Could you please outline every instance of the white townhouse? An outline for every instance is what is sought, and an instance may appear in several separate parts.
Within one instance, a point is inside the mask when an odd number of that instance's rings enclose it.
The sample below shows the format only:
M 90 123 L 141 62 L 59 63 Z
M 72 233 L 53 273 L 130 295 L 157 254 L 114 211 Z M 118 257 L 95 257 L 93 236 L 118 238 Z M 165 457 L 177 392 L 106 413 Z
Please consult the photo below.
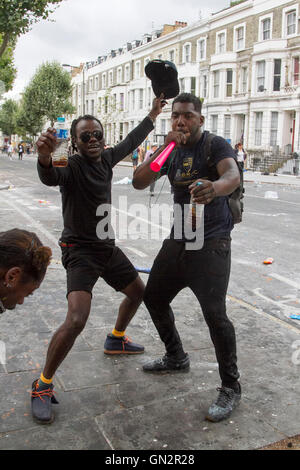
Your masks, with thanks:
M 155 59 L 170 60 L 176 64 L 181 91 L 190 92 L 203 99 L 203 112 L 206 129 L 223 136 L 233 145 L 242 140 L 246 149 L 259 150 L 277 150 L 285 154 L 300 150 L 300 97 L 299 64 L 300 52 L 299 1 L 275 0 L 245 0 L 189 25 L 178 21 L 173 25 L 165 25 L 161 30 L 146 34 L 140 39 L 127 43 L 122 47 L 81 66 L 73 78 L 73 102 L 77 110 L 76 115 L 91 114 L 97 116 L 104 124 L 107 144 L 115 144 L 140 122 L 149 110 L 154 97 L 149 79 L 145 76 L 144 69 L 148 61 Z M 170 127 L 171 101 L 157 120 L 155 132 L 150 139 L 162 142 Z

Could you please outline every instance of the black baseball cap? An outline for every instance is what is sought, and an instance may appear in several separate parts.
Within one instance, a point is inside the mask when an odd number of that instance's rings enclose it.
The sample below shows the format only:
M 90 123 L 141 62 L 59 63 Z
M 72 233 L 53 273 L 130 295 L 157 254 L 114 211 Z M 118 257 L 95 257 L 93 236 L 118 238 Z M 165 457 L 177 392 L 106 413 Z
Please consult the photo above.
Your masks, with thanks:
M 175 64 L 169 61 L 165 61 L 157 59 L 148 63 L 145 68 L 145 73 L 147 77 L 151 80 L 152 84 L 152 88 L 154 93 L 157 98 L 163 93 L 165 99 L 175 98 L 179 93 L 179 89 L 178 74 Z

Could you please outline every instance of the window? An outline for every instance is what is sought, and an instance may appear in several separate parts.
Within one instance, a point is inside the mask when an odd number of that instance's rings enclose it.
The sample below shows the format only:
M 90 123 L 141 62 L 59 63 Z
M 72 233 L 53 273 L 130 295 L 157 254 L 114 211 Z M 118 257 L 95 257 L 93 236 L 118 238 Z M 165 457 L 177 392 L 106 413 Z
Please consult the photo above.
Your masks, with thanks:
M 135 90 L 132 90 L 131 93 L 131 110 L 134 110 L 135 108 Z
M 232 69 L 227 69 L 226 72 L 226 96 L 228 97 L 232 97 L 232 87 L 233 77 L 233 73 Z
M 242 67 L 242 74 L 241 91 L 243 93 L 247 93 L 248 75 L 248 68 L 246 67 Z
M 221 33 L 217 33 L 217 39 L 216 44 L 217 42 L 216 53 L 219 54 L 225 52 L 226 50 L 225 44 L 226 38 L 225 32 L 219 32 Z
M 109 86 L 112 86 L 113 84 L 113 71 L 110 71 L 109 74 Z
M 169 61 L 170 61 L 174 63 L 175 59 L 175 52 L 176 51 L 173 50 L 169 51 Z
M 281 59 L 275 59 L 274 62 L 274 74 L 273 87 L 273 91 L 280 91 L 281 81 Z
M 100 77 L 96 76 L 95 81 L 95 89 L 98 90 L 99 90 L 99 78 Z
M 125 70 L 125 80 L 127 83 L 130 79 L 130 65 L 126 65 Z
M 255 144 L 256 146 L 260 146 L 262 142 L 262 128 L 263 114 L 262 112 L 258 112 L 256 113 L 255 114 Z
M 144 95 L 144 91 L 145 90 L 141 89 L 139 91 L 139 109 L 143 109 L 144 105 L 143 107 Z
M 219 96 L 219 85 L 220 73 L 219 71 L 215 71 L 214 73 L 213 71 L 213 96 L 214 98 L 218 98 Z
M 196 77 L 191 77 L 191 89 L 190 93 L 194 95 L 196 94 Z
M 277 140 L 278 122 L 278 112 L 272 112 L 271 115 L 271 121 L 270 140 L 270 146 L 276 146 L 277 144 Z
M 136 61 L 135 68 L 135 77 L 136 79 L 140 78 L 141 70 L 141 64 L 139 60 L 137 63 Z
M 293 85 L 299 85 L 299 57 L 295 57 L 294 59 L 293 68 Z
M 265 61 L 258 61 L 257 64 L 257 91 L 260 92 L 264 91 L 265 89 Z
M 265 40 L 267 40 L 271 38 L 271 18 L 266 18 L 262 21 L 261 26 L 262 24 L 262 35 L 261 39 L 264 41 Z
M 120 111 L 124 111 L 124 93 L 120 93 Z
M 231 136 L 231 116 L 229 115 L 225 115 L 224 120 L 224 139 L 229 140 L 230 140 Z
M 124 125 L 121 121 L 119 128 L 119 141 L 122 141 L 123 140 L 124 132 Z
M 151 87 L 148 87 L 148 91 L 147 93 L 148 99 L 147 104 L 149 108 L 151 105 L 152 89 Z
M 287 37 L 296 33 L 296 10 L 292 10 L 292 11 L 286 13 L 286 31 Z
M 105 72 L 102 76 L 102 88 L 105 89 L 106 87 L 106 76 Z
M 162 135 L 166 135 L 166 119 L 162 119 L 161 122 L 161 133 Z
M 107 95 L 104 99 L 104 111 L 106 115 L 108 112 L 108 98 Z
M 183 62 L 187 63 L 191 62 L 191 44 L 185 44 L 183 48 Z
M 203 85 L 202 92 L 203 98 L 206 98 L 207 96 L 207 83 L 208 85 L 207 75 L 203 75 L 203 79 L 202 84 Z
M 117 75 L 117 81 L 119 85 L 122 81 L 122 68 L 118 68 Z
M 238 27 L 235 31 L 236 43 L 236 50 L 239 50 L 244 48 L 245 46 L 245 30 L 244 26 L 240 26 L 242 27 Z
M 185 92 L 185 79 L 183 78 L 179 80 L 180 84 L 180 89 L 181 93 Z
M 94 100 L 91 100 L 91 115 L 94 116 L 95 107 L 94 102 Z
M 218 115 L 212 115 L 211 118 L 211 132 L 213 133 L 217 133 L 218 131 Z
M 200 39 L 198 42 L 198 57 L 200 61 L 206 59 L 206 40 L 204 39 Z

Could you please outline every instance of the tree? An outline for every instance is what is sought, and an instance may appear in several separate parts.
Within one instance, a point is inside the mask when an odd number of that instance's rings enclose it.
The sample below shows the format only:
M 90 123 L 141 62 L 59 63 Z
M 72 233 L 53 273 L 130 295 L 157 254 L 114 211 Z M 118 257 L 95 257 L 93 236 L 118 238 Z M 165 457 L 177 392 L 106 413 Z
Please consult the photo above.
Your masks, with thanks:
M 17 123 L 18 103 L 11 99 L 5 101 L 0 109 L 0 128 L 4 135 L 10 136 L 17 133 Z
M 54 6 L 62 2 L 64 0 L 0 0 L 0 33 L 2 36 L 2 42 L 0 46 L 0 59 L 8 46 L 10 44 L 19 36 L 27 32 L 31 29 L 32 25 L 42 19 L 48 19 L 49 15 L 54 11 Z
M 71 114 L 75 112 L 70 100 L 72 92 L 71 78 L 69 73 L 57 62 L 47 63 L 41 65 L 27 87 L 24 92 L 21 108 L 21 116 L 26 117 L 26 121 L 34 123 L 37 129 L 48 119 L 52 126 L 60 115 Z
M 2 94 L 7 91 L 9 91 L 12 87 L 14 80 L 16 76 L 16 71 L 13 60 L 13 54 L 15 45 L 14 43 L 7 46 L 5 51 L 0 58 L 0 100 Z M 2 37 L 0 33 L 0 48 L 2 43 Z

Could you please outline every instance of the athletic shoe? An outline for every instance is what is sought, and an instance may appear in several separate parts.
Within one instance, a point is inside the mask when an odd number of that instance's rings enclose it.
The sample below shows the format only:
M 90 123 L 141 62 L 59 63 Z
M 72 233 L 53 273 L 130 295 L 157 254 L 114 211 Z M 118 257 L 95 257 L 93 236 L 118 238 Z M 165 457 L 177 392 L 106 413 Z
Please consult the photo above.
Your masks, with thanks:
M 32 383 L 31 401 L 32 415 L 35 421 L 41 424 L 51 424 L 54 420 L 54 415 L 52 411 L 52 404 L 58 404 L 58 402 L 54 396 L 53 388 L 54 388 L 53 384 L 49 384 L 49 388 L 45 389 L 39 391 L 38 380 L 37 380 Z
M 231 388 L 223 387 L 216 389 L 219 391 L 219 395 L 215 403 L 212 404 L 209 409 L 207 414 L 206 419 L 212 422 L 218 422 L 222 420 L 226 419 L 230 416 L 232 412 L 238 405 L 241 399 L 241 388 L 239 383 L 239 392 L 237 392 Z
M 104 353 L 109 355 L 134 354 L 140 354 L 144 353 L 144 347 L 138 344 L 134 343 L 126 336 L 120 337 L 121 338 L 116 337 L 111 334 L 108 334 L 104 345 Z
M 156 372 L 160 373 L 167 372 L 184 372 L 188 371 L 190 367 L 190 363 L 188 353 L 183 358 L 179 359 L 175 356 L 172 356 L 167 354 L 161 358 L 151 361 L 147 363 L 142 367 L 145 372 Z

